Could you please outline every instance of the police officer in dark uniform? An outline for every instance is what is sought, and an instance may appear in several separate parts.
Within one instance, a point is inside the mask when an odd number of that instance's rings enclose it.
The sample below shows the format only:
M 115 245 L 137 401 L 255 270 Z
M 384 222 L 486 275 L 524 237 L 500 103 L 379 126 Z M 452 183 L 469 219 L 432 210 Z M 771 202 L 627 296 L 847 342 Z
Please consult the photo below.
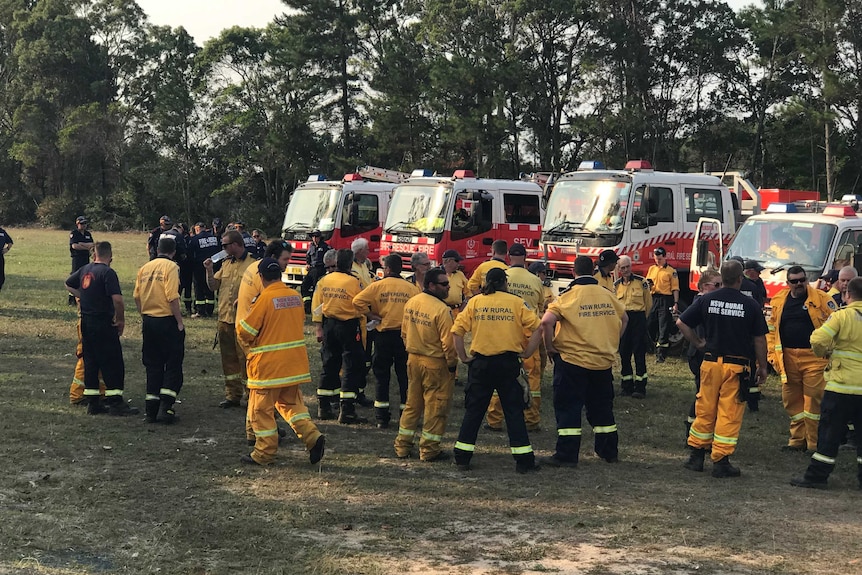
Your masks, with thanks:
M 315 287 L 319 279 L 324 276 L 326 272 L 323 261 L 323 256 L 331 248 L 322 238 L 322 233 L 315 229 L 310 234 L 312 241 L 309 245 L 306 255 L 306 268 L 307 272 L 303 280 L 301 287 L 301 294 L 305 303 L 306 311 L 309 312 L 310 305 Z
M 195 234 L 190 240 L 189 258 L 192 262 L 195 291 L 195 313 L 192 318 L 211 317 L 214 311 L 215 303 L 215 294 L 209 287 L 206 280 L 206 271 L 202 263 L 221 250 L 220 239 L 208 230 L 203 222 L 198 222 L 195 226 Z
M 181 235 L 175 238 L 176 247 L 176 251 L 184 254 L 183 258 L 178 260 L 175 254 L 174 259 L 179 266 L 180 282 L 180 293 L 185 314 L 188 316 L 192 315 L 192 305 L 193 301 L 192 297 L 193 277 L 193 261 L 189 256 L 191 236 L 187 225 L 183 223 L 177 223 L 174 229 Z M 178 242 L 182 242 L 181 246 Z
M 84 396 L 88 398 L 88 413 L 93 415 L 106 412 L 120 416 L 137 414 L 139 410 L 128 405 L 123 398 L 125 369 L 120 339 L 124 329 L 124 305 L 117 273 L 109 267 L 112 260 L 112 245 L 106 241 L 95 244 L 95 258 L 93 264 L 87 264 L 72 274 L 66 281 L 66 287 L 72 295 L 80 300 L 82 355 L 84 362 Z M 105 401 L 107 406 L 103 405 L 100 398 L 99 377 L 100 371 L 105 384 Z
M 744 284 L 746 279 L 753 284 L 751 295 L 760 306 L 763 307 L 767 298 L 767 293 L 764 282 L 760 277 L 760 273 L 765 269 L 757 260 L 746 260 L 744 263 L 744 273 L 745 279 L 743 280 Z
M 91 232 L 87 229 L 89 222 L 84 215 L 76 217 L 76 229 L 72 230 L 70 234 L 70 250 L 72 263 L 71 272 L 73 273 L 82 267 L 88 264 L 90 259 L 90 253 L 95 244 Z M 68 301 L 69 305 L 76 305 L 75 297 L 70 295 Z
M 171 229 L 172 225 L 172 221 L 170 217 L 164 214 L 159 221 L 159 226 L 150 231 L 147 243 L 147 247 L 150 261 L 151 260 L 155 259 L 157 255 L 157 249 L 158 241 L 164 233 Z
M 255 259 L 259 259 L 257 243 L 255 239 L 245 229 L 245 224 L 242 220 L 235 221 L 235 229 L 241 233 L 245 247 L 249 254 Z
M 730 259 L 723 264 L 721 270 L 722 288 L 701 296 L 683 313 L 677 323 L 684 336 L 696 347 L 704 351 L 704 358 L 701 367 L 701 388 L 696 400 L 696 417 L 691 426 L 688 444 L 693 449 L 685 467 L 693 471 L 703 471 L 704 457 L 709 449 L 713 463 L 712 476 L 718 478 L 737 477 L 741 474 L 739 469 L 731 465 L 729 458 L 735 451 L 746 405 L 740 396 L 740 386 L 749 375 L 750 357 L 756 357 L 757 364 L 756 379 L 759 386 L 767 377 L 766 342 L 767 325 L 761 310 L 753 300 L 739 291 L 743 273 L 742 265 Z M 694 330 L 702 324 L 706 337 L 699 337 Z

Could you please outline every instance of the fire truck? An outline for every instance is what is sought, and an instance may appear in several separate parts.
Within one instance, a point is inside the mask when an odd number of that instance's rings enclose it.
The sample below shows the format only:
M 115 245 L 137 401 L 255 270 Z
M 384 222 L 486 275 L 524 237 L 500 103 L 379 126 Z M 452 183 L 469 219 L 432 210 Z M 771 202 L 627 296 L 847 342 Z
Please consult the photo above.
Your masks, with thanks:
M 718 241 L 720 222 L 704 221 L 698 232 L 691 256 L 692 260 L 690 282 L 693 289 L 701 273 L 707 266 L 718 267 L 717 263 L 734 256 L 757 260 L 765 269 L 761 274 L 769 299 L 786 286 L 786 270 L 797 264 L 805 270 L 810 282 L 814 283 L 828 271 L 850 265 L 862 270 L 862 220 L 855 211 L 856 206 L 849 202 L 832 204 L 814 201 L 798 201 L 790 203 L 771 203 L 764 214 L 747 219 L 726 248 Z
M 600 162 L 582 162 L 577 171 L 561 175 L 553 183 L 552 191 L 546 193 L 547 204 L 540 245 L 540 259 L 548 264 L 552 277 L 552 284 L 558 289 L 567 286 L 573 278 L 573 262 L 578 255 L 586 255 L 595 259 L 603 250 L 611 249 L 632 259 L 634 273 L 644 275 L 653 263 L 653 250 L 660 246 L 666 248 L 668 264 L 678 271 L 681 285 L 685 291 L 696 229 L 701 218 L 711 218 L 723 224 L 719 242 L 726 247 L 743 216 L 740 191 L 744 189 L 750 198 L 759 198 L 758 192 L 747 180 L 734 173 L 732 187 L 725 186 L 720 175 L 654 171 L 647 160 L 629 161 L 623 170 L 605 169 Z M 691 294 L 684 293 L 682 297 L 690 301 Z
M 327 180 L 323 175 L 312 175 L 292 192 L 282 227 L 282 237 L 292 243 L 295 249 L 284 275 L 285 283 L 300 285 L 306 272 L 306 253 L 311 240 L 309 235 L 312 230 L 319 229 L 323 239 L 334 249 L 349 248 L 354 239 L 362 237 L 368 240 L 370 249 L 369 258 L 376 266 L 379 262 L 382 225 L 386 217 L 390 196 L 396 184 L 392 182 L 371 182 L 362 177 L 360 171 L 346 175 L 340 180 Z M 388 174 L 376 174 L 375 179 L 388 178 L 406 178 L 408 174 L 392 171 Z
M 542 201 L 542 188 L 536 182 L 477 178 L 471 170 L 456 170 L 452 177 L 435 176 L 428 170 L 414 170 L 409 179 L 397 186 L 392 196 L 381 242 L 380 258 L 395 252 L 402 257 L 405 273 L 409 273 L 412 252 L 426 252 L 434 265 L 439 265 L 444 251 L 455 248 L 464 259 L 462 264 L 468 277 L 481 262 L 490 258 L 492 241 L 503 239 L 510 243 L 522 243 L 531 252 L 536 253 L 543 214 Z

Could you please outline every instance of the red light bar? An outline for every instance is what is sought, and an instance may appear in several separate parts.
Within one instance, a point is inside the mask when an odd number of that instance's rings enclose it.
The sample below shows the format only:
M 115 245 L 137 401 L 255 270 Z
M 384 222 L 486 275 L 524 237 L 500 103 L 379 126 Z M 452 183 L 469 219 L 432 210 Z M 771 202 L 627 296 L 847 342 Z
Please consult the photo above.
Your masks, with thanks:
M 349 174 L 345 174 L 343 180 L 345 182 L 352 182 L 363 181 L 363 180 L 362 176 L 358 173 L 351 173 Z
M 471 170 L 456 170 L 453 175 L 453 179 L 460 179 L 475 178 L 475 173 Z
M 823 211 L 823 215 L 828 216 L 843 217 L 852 216 L 856 216 L 856 213 L 851 205 L 827 205 Z
M 653 168 L 650 162 L 646 160 L 631 160 L 625 164 L 625 170 L 639 171 L 642 170 L 652 170 Z

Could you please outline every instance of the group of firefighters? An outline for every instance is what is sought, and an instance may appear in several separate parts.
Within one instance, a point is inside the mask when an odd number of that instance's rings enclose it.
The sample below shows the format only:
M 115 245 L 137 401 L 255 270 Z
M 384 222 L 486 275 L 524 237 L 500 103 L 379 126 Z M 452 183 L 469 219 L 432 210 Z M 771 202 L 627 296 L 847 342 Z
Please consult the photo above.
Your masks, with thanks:
M 202 261 L 207 287 L 217 295 L 218 336 L 225 381 L 223 408 L 238 407 L 247 400 L 246 437 L 254 449 L 242 462 L 264 466 L 274 460 L 281 430 L 273 412 L 278 411 L 305 444 L 313 464 L 323 458 L 325 440 L 306 409 L 298 385 L 312 381 L 304 335 L 306 312 L 310 310 L 323 366 L 317 390 L 318 418 L 347 425 L 365 422 L 356 406 L 373 406 L 377 428 L 388 429 L 394 412 L 399 419 L 393 454 L 399 458 L 412 458 L 418 434 L 418 458 L 425 462 L 453 459 L 459 469 L 469 470 L 480 428 L 507 432 L 517 473 L 540 469 L 528 436 L 540 426 L 541 378 L 548 359 L 553 362 L 553 401 L 557 430 L 556 450 L 543 463 L 554 468 L 578 465 L 583 410 L 593 430 L 595 454 L 609 463 L 618 462 L 618 434 L 613 412 L 613 363 L 621 357 L 621 394 L 644 399 L 647 386 L 646 345 L 649 330 L 655 335 L 657 363 L 665 360 L 674 323 L 691 343 L 690 363 L 698 389 L 689 424 L 687 469 L 702 471 L 706 454 L 711 453 L 714 477 L 737 477 L 741 472 L 728 461 L 737 443 L 747 395 L 756 393 L 770 363 L 781 377 L 783 402 L 790 418 L 789 450 L 813 452 L 810 468 L 792 484 L 807 487 L 824 487 L 849 424 L 862 424 L 862 389 L 849 375 L 862 360 L 862 280 L 851 266 L 839 271 L 831 294 L 810 286 L 804 269 L 795 265 L 787 270 L 788 287 L 772 298 L 772 316 L 765 320 L 759 263 L 730 261 L 701 275 L 698 298 L 680 314 L 680 284 L 662 246 L 654 250 L 655 263 L 644 277 L 633 274 L 631 258 L 605 249 L 595 261 L 583 255 L 574 261 L 574 281 L 555 298 L 541 261 L 526 267 L 526 248 L 499 240 L 492 245 L 492 258 L 479 266 L 469 279 L 458 269 L 462 257 L 452 249 L 443 254 L 441 267 L 432 268 L 428 255 L 417 251 L 411 258 L 412 275 L 404 280 L 400 255 L 383 258 L 381 280 L 373 277 L 365 239 L 357 239 L 349 249 L 332 250 L 317 236 L 307 258 L 311 280 L 298 292 L 280 282 L 294 248 L 284 240 L 269 243 L 262 259 L 253 258 L 239 230 L 222 232 L 218 246 L 226 255 L 217 271 L 211 256 Z M 172 280 L 177 242 L 162 234 L 156 245 L 156 264 L 138 274 L 134 297 L 144 318 L 144 362 L 147 367 L 147 421 L 170 423 L 175 419 L 172 406 L 180 387 L 165 384 L 166 363 L 155 356 L 168 354 L 162 322 L 174 322 L 184 331 Z M 464 416 L 452 454 L 441 449 L 460 361 L 467 365 Z M 370 370 L 376 378 L 375 402 L 364 397 L 365 380 Z M 392 368 L 398 384 L 399 410 L 389 405 Z M 145 313 L 148 297 L 160 298 L 154 315 Z M 81 297 L 81 278 L 73 276 L 67 286 Z M 86 395 L 99 394 L 98 384 L 85 379 Z M 862 452 L 858 452 L 859 480 L 862 489 Z M 168 289 L 152 290 L 152 283 L 169 284 Z M 106 396 L 118 391 L 106 382 Z

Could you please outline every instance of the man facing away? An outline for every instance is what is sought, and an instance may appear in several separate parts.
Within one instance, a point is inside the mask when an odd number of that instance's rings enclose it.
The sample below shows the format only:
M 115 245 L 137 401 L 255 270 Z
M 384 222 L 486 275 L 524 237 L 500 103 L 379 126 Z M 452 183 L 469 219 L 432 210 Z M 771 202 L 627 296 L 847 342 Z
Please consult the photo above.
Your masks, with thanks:
M 725 261 L 721 268 L 722 288 L 701 296 L 681 315 L 676 324 L 689 342 L 705 353 L 701 367 L 701 387 L 695 404 L 696 416 L 691 426 L 688 444 L 692 449 L 689 459 L 683 466 L 693 471 L 703 471 L 705 455 L 710 448 L 713 463 L 712 476 L 717 478 L 738 477 L 742 472 L 730 464 L 729 456 L 735 452 L 746 404 L 740 398 L 740 386 L 748 385 L 741 380 L 749 378 L 750 357 L 755 354 L 757 362 L 757 385 L 762 384 L 767 375 L 766 342 L 767 325 L 756 301 L 738 291 L 742 282 L 743 269 L 737 261 Z M 701 338 L 694 330 L 702 324 L 705 336 Z
M 160 422 L 168 425 L 175 421 L 174 403 L 183 385 L 183 369 L 185 333 L 179 300 L 179 265 L 172 260 L 176 251 L 176 243 L 172 237 L 162 237 L 157 243 L 157 257 L 141 267 L 137 274 L 134 291 L 134 299 L 138 310 L 142 317 L 142 362 L 146 370 L 145 422 L 150 423 Z

